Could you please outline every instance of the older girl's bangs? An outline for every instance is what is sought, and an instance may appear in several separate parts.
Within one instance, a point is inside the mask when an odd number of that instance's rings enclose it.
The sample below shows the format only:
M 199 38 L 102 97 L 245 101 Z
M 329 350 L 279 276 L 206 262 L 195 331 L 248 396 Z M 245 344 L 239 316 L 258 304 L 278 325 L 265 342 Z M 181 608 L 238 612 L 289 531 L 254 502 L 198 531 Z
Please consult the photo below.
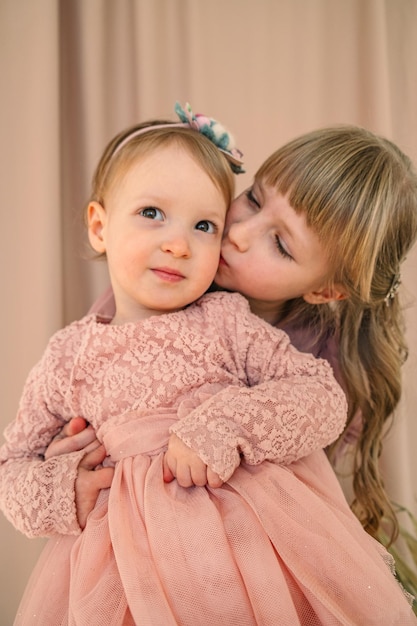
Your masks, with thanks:
M 345 223 L 347 218 L 343 208 L 339 215 L 337 209 L 340 204 L 339 200 L 343 190 L 343 172 L 338 173 L 334 167 L 329 166 L 329 154 L 318 149 L 317 142 L 305 137 L 294 141 L 277 151 L 260 167 L 255 178 L 272 187 L 278 192 L 287 197 L 288 202 L 296 212 L 305 214 L 307 225 L 312 228 L 328 248 L 335 229 L 340 230 L 344 227 L 340 222 L 341 218 Z
M 386 194 L 390 194 L 393 165 L 392 155 L 386 144 L 381 144 L 380 140 L 362 129 L 347 127 L 336 127 L 312 132 L 308 135 L 291 142 L 273 154 L 257 172 L 256 178 L 271 186 L 287 197 L 288 201 L 296 212 L 305 214 L 307 223 L 316 233 L 327 249 L 335 256 L 351 255 L 355 247 L 365 245 L 368 250 L 375 246 L 369 246 L 369 239 L 381 233 L 380 222 L 387 218 L 377 207 L 386 205 Z M 371 211 L 370 203 L 374 205 Z

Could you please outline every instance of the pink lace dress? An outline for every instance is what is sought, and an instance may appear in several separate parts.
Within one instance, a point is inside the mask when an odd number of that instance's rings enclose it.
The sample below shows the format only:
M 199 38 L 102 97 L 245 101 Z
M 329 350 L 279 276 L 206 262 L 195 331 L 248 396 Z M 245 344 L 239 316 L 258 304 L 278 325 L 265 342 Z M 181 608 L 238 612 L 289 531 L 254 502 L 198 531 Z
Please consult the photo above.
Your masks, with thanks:
M 326 362 L 295 351 L 285 334 L 251 315 L 245 300 L 236 294 L 210 294 L 182 312 L 150 318 L 139 323 L 113 327 L 90 315 L 56 334 L 28 379 L 17 418 L 6 430 L 6 443 L 0 451 L 0 505 L 9 519 L 26 534 L 52 536 L 28 584 L 15 624 L 100 626 L 107 625 L 261 626 L 339 624 L 416 624 L 410 606 L 390 571 L 388 554 L 363 531 L 347 504 L 322 449 L 343 430 L 346 413 L 345 399 Z M 93 425 L 116 469 L 111 489 L 102 492 L 82 534 L 78 526 L 74 501 L 74 481 L 82 451 L 43 461 L 43 453 L 54 434 L 74 415 L 84 415 Z M 228 482 L 220 489 L 182 488 L 175 482 L 163 483 L 162 460 L 170 432 L 175 432 Z

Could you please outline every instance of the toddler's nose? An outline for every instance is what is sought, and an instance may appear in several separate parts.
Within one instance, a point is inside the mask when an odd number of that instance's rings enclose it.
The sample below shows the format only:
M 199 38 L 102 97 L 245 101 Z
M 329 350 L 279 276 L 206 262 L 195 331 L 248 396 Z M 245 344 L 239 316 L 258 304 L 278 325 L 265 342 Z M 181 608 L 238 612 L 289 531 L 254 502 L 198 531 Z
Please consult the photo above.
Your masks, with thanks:
M 187 258 L 191 254 L 188 240 L 185 234 L 177 233 L 164 240 L 161 246 L 162 250 L 169 253 L 178 258 L 183 257 Z

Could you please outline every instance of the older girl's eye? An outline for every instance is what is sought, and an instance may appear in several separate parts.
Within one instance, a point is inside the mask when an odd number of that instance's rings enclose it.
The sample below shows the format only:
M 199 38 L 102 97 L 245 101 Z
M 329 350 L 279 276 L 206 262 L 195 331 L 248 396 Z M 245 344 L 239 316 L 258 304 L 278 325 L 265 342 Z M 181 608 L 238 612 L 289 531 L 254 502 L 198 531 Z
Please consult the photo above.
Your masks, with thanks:
M 253 189 L 251 188 L 245 192 L 247 198 L 250 203 L 255 205 L 256 207 L 260 208 L 260 204 L 256 198 L 253 192 Z
M 164 218 L 162 211 L 154 207 L 146 207 L 140 211 L 139 214 L 140 215 L 146 218 L 156 220 L 162 221 Z
M 283 245 L 278 235 L 276 235 L 275 238 L 276 246 L 280 254 L 285 258 L 290 259 L 288 260 L 293 260 L 293 258 L 286 249 Z
M 197 223 L 195 227 L 198 230 L 209 233 L 209 234 L 213 234 L 217 232 L 217 227 L 213 222 L 206 220 L 202 220 Z

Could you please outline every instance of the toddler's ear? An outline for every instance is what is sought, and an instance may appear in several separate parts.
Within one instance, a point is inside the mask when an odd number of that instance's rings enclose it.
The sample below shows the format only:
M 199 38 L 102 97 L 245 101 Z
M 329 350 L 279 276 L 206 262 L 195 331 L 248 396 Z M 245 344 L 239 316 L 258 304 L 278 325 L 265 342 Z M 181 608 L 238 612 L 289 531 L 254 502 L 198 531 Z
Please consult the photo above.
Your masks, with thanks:
M 104 237 L 104 231 L 107 215 L 105 209 L 100 203 L 94 201 L 89 204 L 87 211 L 87 215 L 88 235 L 90 243 L 94 250 L 99 253 L 104 253 L 106 249 Z
M 303 299 L 310 304 L 321 304 L 334 301 L 338 301 L 346 299 L 347 295 L 346 291 L 342 285 L 336 284 L 330 287 L 325 287 L 316 291 L 313 291 L 303 295 Z

